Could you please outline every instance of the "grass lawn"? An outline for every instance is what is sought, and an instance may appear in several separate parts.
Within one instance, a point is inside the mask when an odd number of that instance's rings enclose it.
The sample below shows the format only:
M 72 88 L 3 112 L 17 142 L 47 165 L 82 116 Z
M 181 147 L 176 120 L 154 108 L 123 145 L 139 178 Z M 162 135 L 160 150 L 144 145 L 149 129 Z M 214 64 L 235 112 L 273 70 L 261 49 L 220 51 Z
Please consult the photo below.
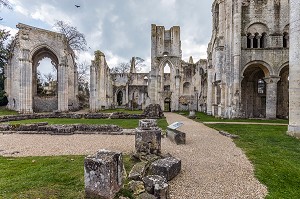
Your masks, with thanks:
M 275 123 L 288 124 L 288 120 L 282 119 L 266 120 L 268 119 L 228 119 L 216 118 L 213 116 L 206 115 L 205 113 L 200 112 L 196 112 L 197 119 L 196 120 L 196 121 L 203 122 L 244 122 L 261 123 Z M 181 111 L 176 113 L 181 114 L 188 117 L 189 113 L 188 111 L 187 111 Z
M 208 125 L 213 128 L 226 131 L 233 134 L 239 135 L 240 139 L 233 140 L 237 146 L 243 149 L 250 160 L 254 165 L 256 178 L 268 187 L 269 194 L 266 199 L 300 199 L 300 141 L 286 135 L 287 127 L 283 126 L 252 125 L 218 124 Z
M 50 124 L 111 124 L 120 126 L 121 128 L 128 129 L 133 129 L 139 126 L 138 125 L 139 120 L 137 119 L 80 119 L 60 118 L 46 118 L 44 119 L 33 119 L 29 120 L 13 121 L 9 123 L 14 124 L 28 124 L 42 122 L 47 122 Z M 167 122 L 165 118 L 157 119 L 158 125 L 160 128 L 164 129 L 168 126 Z
M 0 157 L 0 198 L 6 199 L 11 198 L 27 198 L 25 199 L 38 198 L 43 199 L 47 198 L 57 199 L 55 198 L 74 199 L 84 199 L 84 156 L 56 156 L 54 157 L 24 157 L 20 158 Z M 129 172 L 133 165 L 133 163 L 128 155 L 124 155 L 124 160 L 126 171 Z M 122 189 L 122 195 L 126 195 L 132 197 L 130 192 Z
M 18 115 L 18 112 L 11 110 L 8 109 L 4 106 L 5 107 L 1 106 L 0 107 L 0 116 L 9 115 Z

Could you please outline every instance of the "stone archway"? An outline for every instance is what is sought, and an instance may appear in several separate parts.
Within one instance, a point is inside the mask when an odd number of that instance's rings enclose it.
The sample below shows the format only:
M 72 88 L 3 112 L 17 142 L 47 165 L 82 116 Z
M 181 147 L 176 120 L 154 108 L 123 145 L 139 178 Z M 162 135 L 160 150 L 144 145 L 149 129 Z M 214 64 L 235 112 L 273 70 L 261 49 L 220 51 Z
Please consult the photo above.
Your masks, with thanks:
M 164 111 L 167 112 L 171 112 L 171 99 L 170 98 L 166 98 L 164 101 Z
M 57 80 L 58 84 L 57 93 L 57 106 L 56 110 L 64 112 L 71 110 L 75 110 L 79 108 L 78 97 L 77 99 L 78 91 L 78 79 L 77 68 L 74 60 L 75 54 L 67 43 L 67 39 L 65 35 L 58 33 L 33 27 L 23 24 L 18 24 L 19 31 L 12 44 L 11 56 L 6 67 L 6 75 L 5 90 L 8 96 L 8 108 L 23 113 L 31 113 L 34 111 L 33 104 L 33 98 L 36 94 L 36 87 L 34 82 L 36 82 L 36 68 L 40 59 L 44 57 L 49 57 L 57 68 Z
M 289 115 L 289 67 L 288 65 L 284 67 L 283 67 L 280 72 L 280 81 L 278 82 L 277 89 L 277 116 L 278 118 L 287 119 Z
M 266 84 L 265 80 L 267 68 L 262 65 L 258 64 L 252 64 L 254 65 L 249 65 L 244 71 L 243 75 L 244 77 L 241 84 L 242 91 L 241 96 L 241 103 L 242 109 L 246 118 L 262 118 L 266 117 Z
M 58 59 L 54 52 L 52 52 L 49 48 L 45 47 L 41 47 L 40 49 L 36 50 L 34 54 L 32 56 L 32 75 L 33 83 L 32 81 L 33 101 L 33 111 L 36 112 L 49 112 L 53 111 L 58 110 L 58 102 L 57 83 L 57 79 Z M 51 60 L 51 63 L 47 63 L 52 65 L 56 69 L 54 77 L 51 81 L 50 79 L 44 84 L 48 84 L 46 85 L 39 85 L 42 77 L 38 78 L 38 73 L 43 71 L 38 71 L 38 68 L 41 61 L 47 58 Z M 44 87 L 43 88 L 43 92 L 38 91 L 42 88 L 37 88 L 40 86 Z M 47 73 L 51 74 L 51 72 L 47 70 Z
M 123 104 L 123 93 L 121 90 L 117 92 L 117 104 L 118 106 L 122 106 Z

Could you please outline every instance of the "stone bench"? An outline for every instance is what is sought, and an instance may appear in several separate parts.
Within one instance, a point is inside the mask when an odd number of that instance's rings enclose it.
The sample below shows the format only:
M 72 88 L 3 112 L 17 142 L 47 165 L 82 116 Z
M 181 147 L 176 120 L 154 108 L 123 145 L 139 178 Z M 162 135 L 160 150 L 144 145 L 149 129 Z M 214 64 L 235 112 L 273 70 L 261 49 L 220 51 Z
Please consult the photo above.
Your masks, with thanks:
M 167 128 L 167 136 L 170 140 L 178 145 L 181 144 L 186 144 L 186 134 L 180 131 L 175 129 Z

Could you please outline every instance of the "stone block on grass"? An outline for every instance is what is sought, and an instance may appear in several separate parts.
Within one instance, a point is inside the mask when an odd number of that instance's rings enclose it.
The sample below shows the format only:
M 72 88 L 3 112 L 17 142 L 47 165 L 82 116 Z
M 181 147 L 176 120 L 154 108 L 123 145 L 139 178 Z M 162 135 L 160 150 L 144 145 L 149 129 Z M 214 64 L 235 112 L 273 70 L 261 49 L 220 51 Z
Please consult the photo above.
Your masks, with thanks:
M 85 158 L 84 163 L 85 192 L 87 198 L 95 198 L 113 199 L 116 193 L 122 188 L 123 184 L 123 165 L 122 154 L 118 152 L 113 152 L 105 150 L 101 150 L 93 156 L 89 156 Z

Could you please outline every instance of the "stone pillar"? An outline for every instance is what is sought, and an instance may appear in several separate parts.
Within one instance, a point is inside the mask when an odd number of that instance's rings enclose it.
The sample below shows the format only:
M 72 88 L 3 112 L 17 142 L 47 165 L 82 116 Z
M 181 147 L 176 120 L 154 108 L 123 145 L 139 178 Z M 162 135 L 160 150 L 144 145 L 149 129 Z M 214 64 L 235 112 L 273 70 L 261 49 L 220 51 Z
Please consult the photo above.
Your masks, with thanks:
M 96 83 L 97 85 L 96 80 L 96 70 L 95 63 L 96 62 L 92 61 L 92 64 L 90 68 L 90 97 L 89 101 L 90 105 L 90 111 L 92 112 L 96 112 L 98 110 L 97 107 L 97 94 L 96 94 L 97 92 L 96 87 L 97 89 Z
M 85 158 L 84 163 L 85 192 L 87 198 L 98 198 L 113 199 L 118 191 L 119 192 L 123 185 L 123 165 L 122 154 L 118 152 L 113 152 L 105 150 L 101 150 L 93 156 L 89 156 Z
M 262 48 L 261 45 L 260 40 L 262 36 L 261 35 L 257 35 L 255 38 L 257 39 L 257 48 Z
M 207 111 L 207 115 L 212 115 L 212 106 L 213 98 L 212 100 L 213 94 L 213 85 L 212 81 L 213 71 L 212 66 L 210 66 L 208 67 L 207 84 Z
M 240 76 L 241 52 L 241 29 L 242 22 L 241 18 L 242 10 L 242 1 L 240 0 L 236 0 L 234 1 L 233 10 L 233 60 L 233 74 L 234 78 L 233 83 L 233 92 L 234 96 L 233 105 L 233 117 L 237 117 L 239 116 L 240 108 L 240 89 L 241 91 L 240 84 L 241 80 Z
M 269 119 L 274 119 L 276 118 L 277 108 L 277 84 L 280 79 L 280 77 L 269 77 L 264 79 L 267 85 L 266 86 L 266 118 Z
M 68 110 L 68 86 L 67 61 L 66 57 L 63 57 L 61 60 L 60 64 L 58 66 L 58 111 L 65 112 L 69 111 Z
M 215 68 L 216 72 L 216 80 L 214 81 L 221 81 L 222 76 L 221 72 L 222 74 L 223 58 L 223 51 L 224 47 L 222 46 L 218 46 L 220 47 L 216 47 L 216 64 Z
M 22 113 L 31 113 L 33 112 L 32 105 L 32 79 L 32 65 L 30 61 L 30 56 L 29 58 L 30 51 L 27 49 L 23 49 L 22 54 L 22 56 L 24 57 L 20 58 L 20 82 L 19 105 L 19 112 Z
M 299 77 L 300 71 L 300 0 L 290 0 L 290 33 L 289 31 L 290 36 L 289 59 L 289 121 L 288 134 L 292 136 L 299 137 L 300 139 L 300 84 L 299 86 L 300 79 L 300 75 Z
M 172 95 L 172 104 L 173 104 L 175 105 L 171 108 L 172 110 L 173 112 L 174 110 L 177 111 L 179 110 L 179 99 L 178 101 L 181 92 L 182 92 L 180 88 L 181 78 L 182 77 L 178 74 L 176 74 L 175 79 L 175 90 L 173 94 Z
M 159 155 L 161 152 L 161 129 L 157 127 L 157 125 L 156 120 L 152 119 L 145 119 L 139 121 L 139 126 L 135 131 L 135 148 L 137 153 L 140 154 L 147 155 L 154 154 Z

